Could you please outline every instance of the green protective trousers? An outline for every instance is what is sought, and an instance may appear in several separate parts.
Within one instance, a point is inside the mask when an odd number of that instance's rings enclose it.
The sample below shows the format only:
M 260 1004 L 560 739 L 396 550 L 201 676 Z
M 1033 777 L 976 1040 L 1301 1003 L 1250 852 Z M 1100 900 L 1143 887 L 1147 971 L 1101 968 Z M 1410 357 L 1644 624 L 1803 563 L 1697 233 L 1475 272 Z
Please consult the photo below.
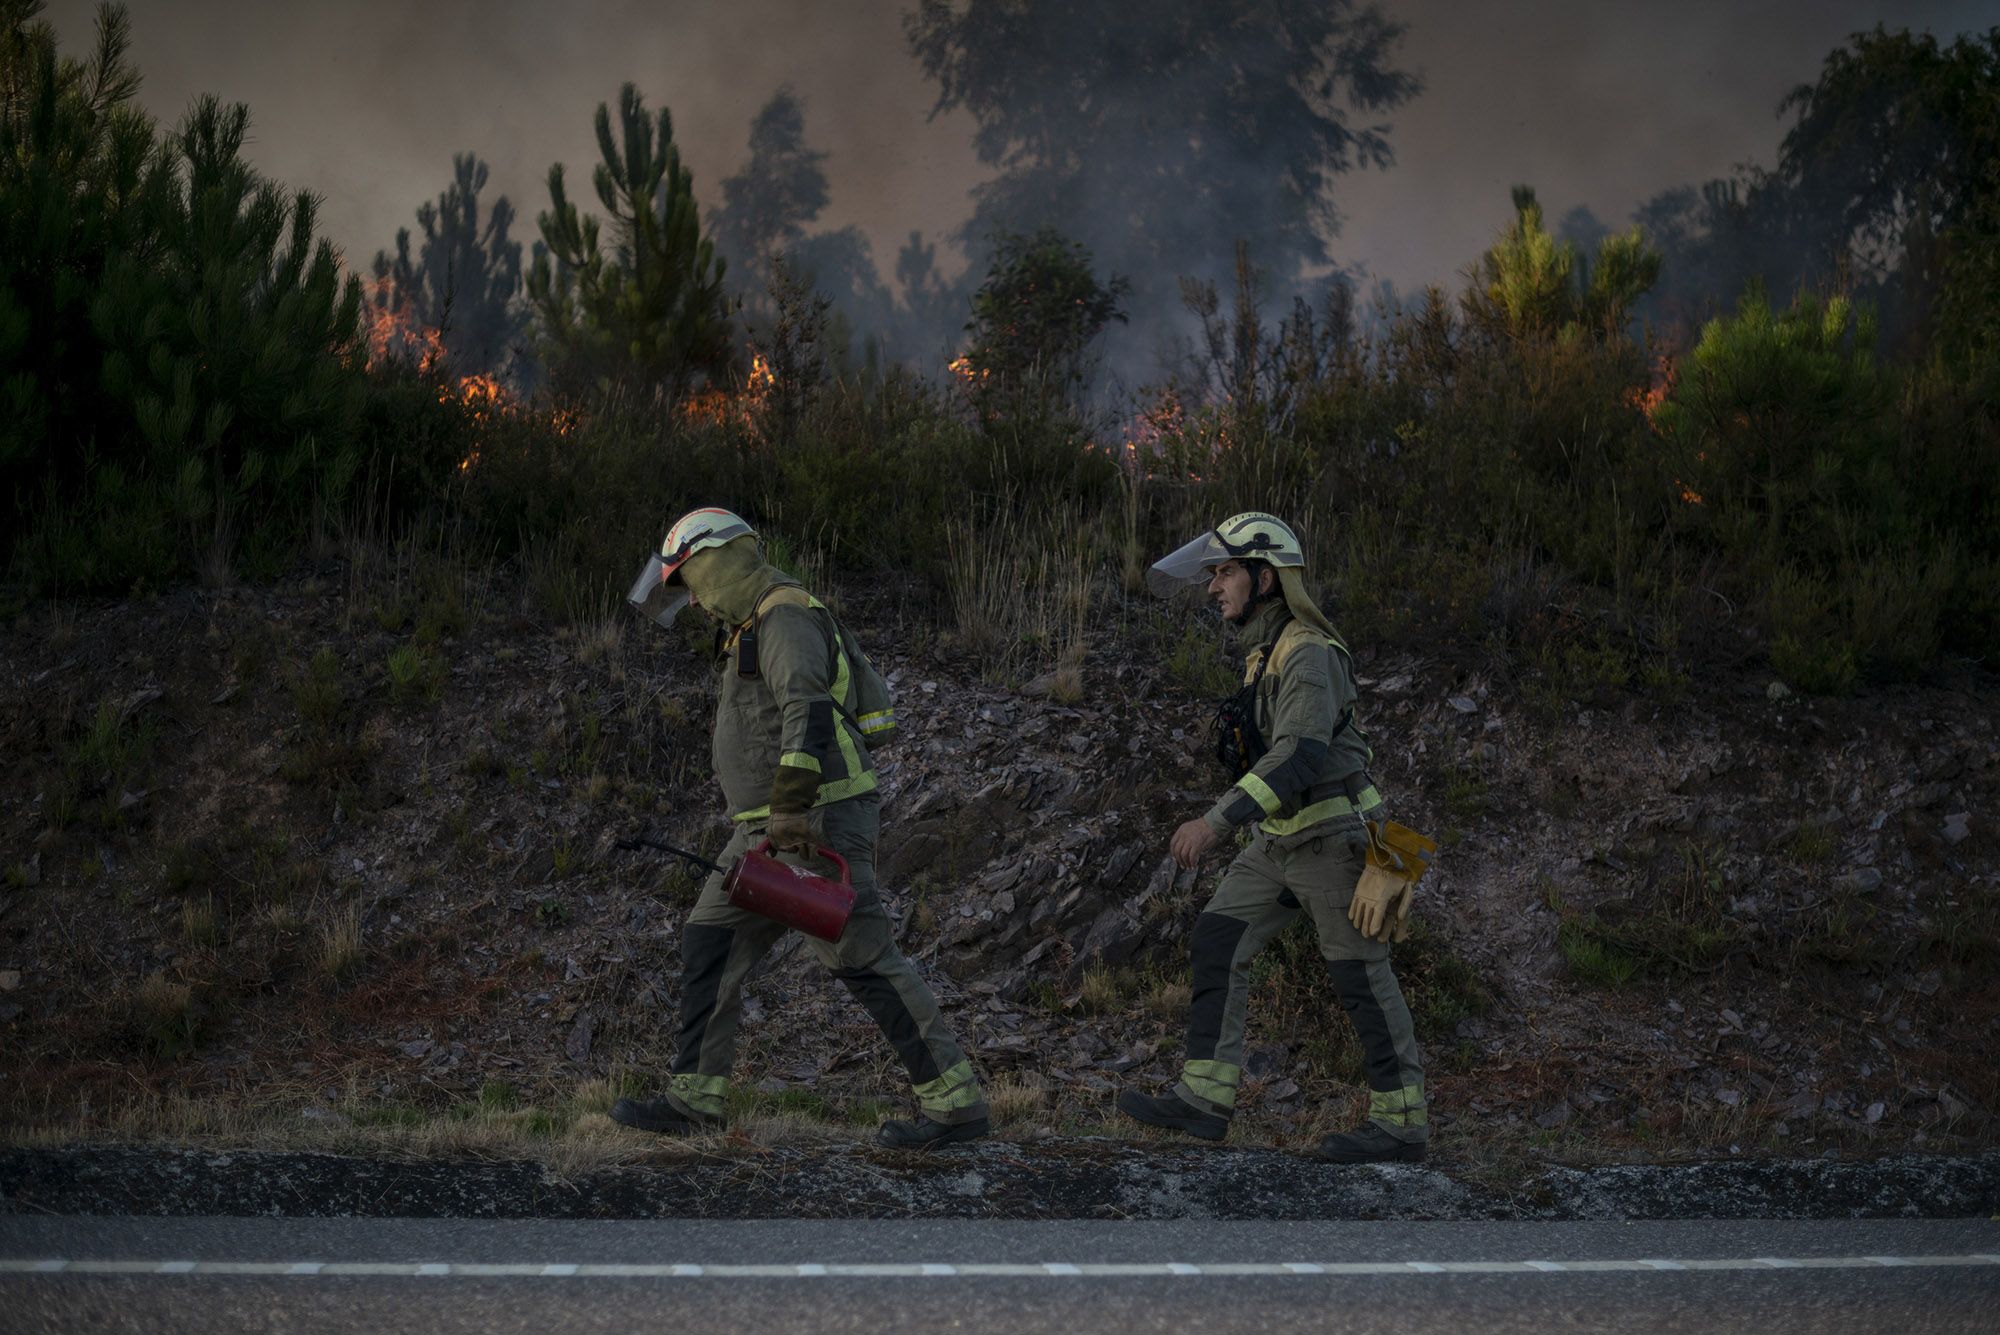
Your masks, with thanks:
M 1303 910 L 1311 917 L 1341 1003 L 1355 1026 L 1371 1091 L 1370 1119 L 1402 1141 L 1424 1141 L 1429 1137 L 1421 1064 L 1410 1013 L 1390 964 L 1388 944 L 1361 937 L 1346 914 L 1365 860 L 1365 839 L 1356 821 L 1353 831 L 1336 826 L 1323 833 L 1279 838 L 1259 833 L 1233 860 L 1193 929 L 1190 946 L 1192 998 L 1186 1061 L 1175 1094 L 1200 1110 L 1229 1117 L 1241 1077 L 1251 961 Z
M 857 900 L 842 936 L 835 942 L 805 937 L 816 956 L 857 998 L 884 1032 L 908 1071 L 924 1115 L 940 1123 L 957 1124 L 988 1116 L 987 1102 L 973 1069 L 947 1026 L 928 986 L 894 944 L 892 924 L 881 902 L 873 858 L 879 826 L 879 798 L 872 792 L 817 808 L 810 814 L 817 840 L 846 858 Z M 709 1121 L 723 1118 L 741 1011 L 741 986 L 752 968 L 788 929 L 780 924 L 728 904 L 722 874 L 711 874 L 683 931 L 682 1025 L 667 1096 L 685 1112 Z M 764 836 L 761 822 L 740 824 L 717 862 L 726 867 Z

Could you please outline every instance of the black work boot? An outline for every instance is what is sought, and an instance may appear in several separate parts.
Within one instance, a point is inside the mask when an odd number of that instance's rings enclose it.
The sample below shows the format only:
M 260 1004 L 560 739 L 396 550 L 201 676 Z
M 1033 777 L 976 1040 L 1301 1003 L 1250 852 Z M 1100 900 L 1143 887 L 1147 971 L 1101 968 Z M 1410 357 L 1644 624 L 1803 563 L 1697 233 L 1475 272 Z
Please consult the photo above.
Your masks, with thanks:
M 1353 1131 L 1330 1135 L 1321 1140 L 1317 1148 L 1318 1157 L 1337 1163 L 1422 1162 L 1427 1154 L 1424 1142 L 1400 1141 L 1377 1123 L 1368 1122 Z
M 989 1135 L 991 1130 L 990 1119 L 985 1117 L 963 1123 L 947 1124 L 925 1117 L 906 1120 L 896 1119 L 885 1121 L 878 1130 L 876 1143 L 885 1148 L 909 1150 L 930 1150 L 957 1143 L 972 1141 Z
M 689 1116 L 665 1097 L 646 1101 L 623 1098 L 618 1099 L 608 1114 L 613 1121 L 632 1128 L 666 1135 L 687 1136 L 723 1130 L 723 1123 Z
M 1148 1125 L 1182 1131 L 1206 1140 L 1219 1141 L 1226 1139 L 1229 1118 L 1205 1112 L 1189 1104 L 1172 1091 L 1160 1096 L 1149 1096 L 1130 1089 L 1119 1092 L 1116 1102 L 1118 1109 L 1128 1116 Z

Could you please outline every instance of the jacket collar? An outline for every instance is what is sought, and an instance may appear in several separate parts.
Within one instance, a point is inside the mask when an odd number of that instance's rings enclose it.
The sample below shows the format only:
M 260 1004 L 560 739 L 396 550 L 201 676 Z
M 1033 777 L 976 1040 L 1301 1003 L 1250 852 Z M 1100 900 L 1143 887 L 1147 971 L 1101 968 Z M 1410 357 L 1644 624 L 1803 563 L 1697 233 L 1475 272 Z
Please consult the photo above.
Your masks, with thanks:
M 1235 637 L 1240 643 L 1253 647 L 1265 646 L 1274 640 L 1291 614 L 1282 596 L 1273 596 L 1258 606 L 1242 626 L 1231 626 Z

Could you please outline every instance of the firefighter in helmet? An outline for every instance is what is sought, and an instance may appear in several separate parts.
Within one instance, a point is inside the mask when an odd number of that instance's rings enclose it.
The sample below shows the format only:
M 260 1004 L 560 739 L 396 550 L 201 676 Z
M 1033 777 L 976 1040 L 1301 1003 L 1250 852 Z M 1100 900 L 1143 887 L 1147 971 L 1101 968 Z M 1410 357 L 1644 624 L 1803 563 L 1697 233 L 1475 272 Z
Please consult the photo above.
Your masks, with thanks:
M 1147 580 L 1160 596 L 1202 582 L 1248 653 L 1243 688 L 1217 711 L 1217 751 L 1236 780 L 1205 814 L 1179 826 L 1170 850 L 1181 867 L 1190 867 L 1241 826 L 1256 824 L 1194 926 L 1190 943 L 1192 996 L 1184 1066 L 1179 1081 L 1161 1095 L 1122 1090 L 1118 1109 L 1139 1121 L 1218 1141 L 1225 1137 L 1241 1079 L 1250 963 L 1302 910 L 1311 917 L 1341 1003 L 1356 1027 L 1371 1093 L 1369 1118 L 1359 1129 L 1328 1136 L 1318 1149 L 1337 1162 L 1421 1161 L 1429 1134 L 1422 1068 L 1408 1008 L 1391 967 L 1388 946 L 1409 906 L 1407 883 L 1362 875 L 1382 798 L 1366 770 L 1372 753 L 1355 716 L 1356 692 L 1349 650 L 1304 587 L 1302 546 L 1289 526 L 1267 513 L 1236 515 L 1153 565 Z M 1382 890 L 1403 885 L 1399 903 Z
M 690 602 L 718 623 L 722 654 L 711 758 L 736 828 L 719 861 L 726 865 L 765 838 L 790 860 L 809 865 L 818 846 L 829 846 L 846 860 L 857 899 L 844 931 L 835 943 L 806 937 L 817 957 L 869 1011 L 909 1072 L 922 1116 L 883 1123 L 876 1140 L 887 1147 L 928 1149 L 989 1134 L 988 1104 L 973 1069 L 947 1026 L 927 984 L 897 948 L 874 873 L 880 802 L 869 748 L 884 743 L 896 726 L 885 688 L 852 637 L 823 604 L 764 559 L 757 535 L 747 522 L 727 510 L 704 507 L 674 523 L 657 556 L 649 556 L 628 597 L 642 611 L 669 627 Z M 678 1050 L 665 1089 L 652 1100 L 619 1099 L 609 1115 L 627 1126 L 668 1134 L 688 1134 L 722 1127 L 745 976 L 786 930 L 783 925 L 728 904 L 721 873 L 706 881 L 683 932 L 682 1008 Z

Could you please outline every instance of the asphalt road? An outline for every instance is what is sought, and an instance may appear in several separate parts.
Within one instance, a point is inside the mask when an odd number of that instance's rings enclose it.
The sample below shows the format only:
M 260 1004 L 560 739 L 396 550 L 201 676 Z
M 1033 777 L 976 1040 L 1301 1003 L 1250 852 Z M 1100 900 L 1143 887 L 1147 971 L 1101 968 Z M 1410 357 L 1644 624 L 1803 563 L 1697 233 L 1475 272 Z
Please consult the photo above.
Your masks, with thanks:
M 1105 1330 L 1140 1332 L 1678 1330 L 1985 1332 L 2000 1329 L 2000 1221 L 1525 1223 L 995 1222 L 925 1221 L 620 1222 L 66 1218 L 0 1217 L 0 1330 L 536 1332 L 671 1329 L 696 1331 Z

